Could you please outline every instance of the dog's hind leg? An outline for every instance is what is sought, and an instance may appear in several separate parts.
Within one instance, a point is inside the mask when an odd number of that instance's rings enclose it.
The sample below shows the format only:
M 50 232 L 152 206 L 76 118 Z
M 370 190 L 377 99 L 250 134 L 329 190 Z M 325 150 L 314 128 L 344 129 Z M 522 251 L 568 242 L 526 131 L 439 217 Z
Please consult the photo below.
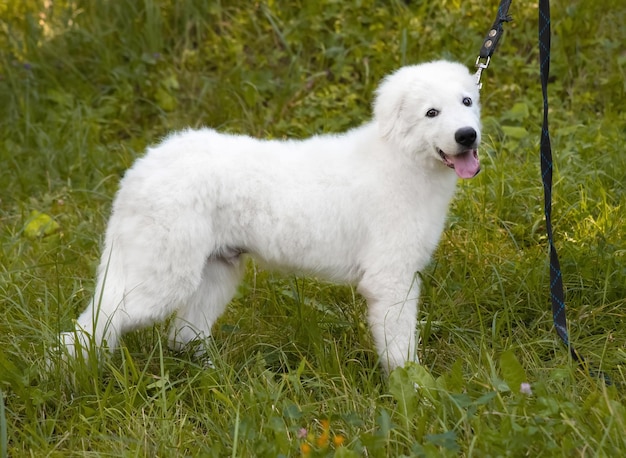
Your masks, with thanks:
M 94 296 L 83 313 L 77 318 L 74 331 L 62 333 L 60 339 L 71 356 L 78 356 L 81 352 L 87 360 L 91 349 L 99 349 L 106 346 L 111 352 L 117 348 L 122 334 L 131 330 L 143 328 L 164 320 L 174 312 L 179 304 L 186 302 L 196 288 L 200 277 L 198 267 L 197 282 L 175 276 L 170 273 L 177 267 L 165 266 L 161 269 L 150 269 L 145 265 L 150 262 L 136 258 L 132 264 L 112 257 L 110 263 L 101 265 Z M 123 253 L 114 256 L 125 257 Z
M 118 254 L 113 255 L 113 251 L 109 248 L 105 250 L 99 267 L 95 291 L 88 305 L 75 322 L 75 330 L 61 333 L 60 342 L 67 350 L 70 356 L 77 357 L 82 354 L 86 361 L 89 357 L 90 350 L 102 348 L 106 344 L 111 351 L 117 347 L 121 332 L 119 328 L 119 319 L 115 316 L 123 312 L 127 296 L 125 289 L 126 280 L 124 275 L 123 262 Z
M 114 214 L 111 220 L 99 269 L 97 283 L 93 298 L 77 320 L 74 331 L 61 334 L 60 339 L 72 357 L 81 354 L 89 358 L 89 349 L 107 346 L 112 351 L 117 348 L 120 336 L 125 332 L 149 326 L 172 315 L 177 308 L 188 301 L 198 289 L 201 282 L 203 267 L 209 251 L 201 228 L 196 228 L 190 224 L 168 227 L 152 224 L 148 217 Z
M 231 257 L 210 257 L 206 262 L 203 269 L 201 283 L 188 301 L 179 308 L 170 328 L 169 347 L 175 350 L 181 350 L 196 340 L 200 345 L 196 350 L 196 356 L 203 355 L 205 348 L 202 342 L 210 336 L 212 326 L 222 313 L 234 295 L 243 275 L 243 263 L 238 255 Z

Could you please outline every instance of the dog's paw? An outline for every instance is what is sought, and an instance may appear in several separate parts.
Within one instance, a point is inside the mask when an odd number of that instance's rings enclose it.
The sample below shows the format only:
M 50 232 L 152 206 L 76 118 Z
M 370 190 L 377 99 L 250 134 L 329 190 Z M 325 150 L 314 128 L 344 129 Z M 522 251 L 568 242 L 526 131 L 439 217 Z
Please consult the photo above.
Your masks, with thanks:
M 205 353 L 200 359 L 200 363 L 201 363 L 203 368 L 206 369 L 216 369 L 216 367 L 211 358 Z
M 76 359 L 79 357 L 88 358 L 88 351 L 90 343 L 88 335 L 81 331 L 73 331 L 71 332 L 64 332 L 59 335 L 59 350 L 62 356 L 69 358 Z
M 172 334 L 168 343 L 169 348 L 173 351 L 179 354 L 187 354 L 191 360 L 199 363 L 204 369 L 215 369 L 215 366 L 209 354 L 210 352 L 209 348 L 212 343 L 212 337 L 204 334 L 196 334 L 193 339 L 185 341 L 180 338 L 179 334 Z
M 78 359 L 85 361 L 89 360 L 90 351 L 93 347 L 90 335 L 83 331 L 79 331 L 64 332 L 58 335 L 57 341 L 48 349 L 46 357 L 46 367 L 51 368 L 65 365 L 70 361 L 74 361 Z

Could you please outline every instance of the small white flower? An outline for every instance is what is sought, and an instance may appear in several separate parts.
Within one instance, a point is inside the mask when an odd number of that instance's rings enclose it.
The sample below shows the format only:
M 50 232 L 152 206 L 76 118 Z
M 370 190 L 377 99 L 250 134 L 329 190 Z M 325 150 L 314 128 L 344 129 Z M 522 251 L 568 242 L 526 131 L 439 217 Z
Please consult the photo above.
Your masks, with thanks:
M 532 395 L 532 391 L 530 383 L 524 382 L 520 384 L 520 391 L 522 394 L 529 395 L 529 396 Z

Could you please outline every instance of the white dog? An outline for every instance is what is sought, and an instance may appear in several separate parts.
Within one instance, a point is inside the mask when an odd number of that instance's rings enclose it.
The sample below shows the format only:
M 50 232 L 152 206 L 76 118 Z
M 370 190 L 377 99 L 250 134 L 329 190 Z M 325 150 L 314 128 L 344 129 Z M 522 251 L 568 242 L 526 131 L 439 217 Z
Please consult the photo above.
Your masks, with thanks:
M 381 362 L 387 372 L 415 358 L 417 302 L 420 286 L 418 274 L 427 264 L 440 238 L 457 177 L 470 178 L 480 172 L 477 150 L 480 139 L 479 94 L 475 79 L 462 64 L 440 61 L 402 68 L 385 79 L 376 93 L 373 121 L 340 135 L 323 135 L 300 141 L 260 140 L 244 136 L 223 134 L 209 129 L 189 130 L 171 135 L 134 164 L 125 175 L 112 207 L 94 298 L 78 320 L 75 331 L 60 336 L 72 355 L 93 345 L 116 348 L 121 333 L 162 321 L 175 312 L 169 344 L 176 350 L 199 338 L 209 337 L 213 326 L 234 294 L 243 274 L 244 255 L 249 255 L 269 266 L 317 275 L 331 280 L 355 284 L 368 303 L 368 319 Z

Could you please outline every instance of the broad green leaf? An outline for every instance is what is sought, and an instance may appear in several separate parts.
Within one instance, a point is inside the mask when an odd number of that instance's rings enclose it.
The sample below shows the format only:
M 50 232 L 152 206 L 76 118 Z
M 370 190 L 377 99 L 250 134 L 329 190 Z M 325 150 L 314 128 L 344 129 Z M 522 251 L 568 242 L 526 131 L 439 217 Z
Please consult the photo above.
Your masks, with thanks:
M 439 378 L 438 381 L 440 380 L 443 387 L 447 390 L 453 392 L 462 392 L 465 385 L 465 381 L 463 377 L 463 359 L 457 359 L 448 372 Z
M 427 435 L 424 437 L 426 441 L 433 443 L 433 444 L 444 448 L 456 452 L 460 450 L 459 446 L 457 442 L 457 435 L 452 429 L 446 432 L 441 434 L 435 434 Z
M 27 222 L 24 228 L 24 235 L 28 238 L 32 240 L 40 238 L 54 234 L 60 230 L 60 226 L 53 218 L 46 214 L 35 210 L 33 210 L 30 214 Z
M 416 386 L 419 391 L 425 395 L 432 401 L 438 400 L 438 386 L 436 381 L 430 372 L 424 367 L 416 363 L 411 363 L 407 365 L 407 371 L 410 381 Z
M 518 102 L 513 105 L 514 106 L 503 115 L 507 119 L 523 120 L 529 116 L 529 108 L 527 103 L 522 102 Z
M 413 417 L 417 410 L 418 400 L 417 394 L 414 383 L 409 377 L 407 370 L 405 368 L 399 367 L 394 370 L 390 375 L 389 380 L 389 391 L 397 402 L 401 413 L 408 418 Z
M 524 370 L 512 351 L 505 351 L 500 357 L 500 363 L 502 376 L 509 387 L 514 393 L 519 393 L 521 384 L 527 381 L 527 378 Z
M 522 139 L 528 136 L 528 132 L 525 127 L 513 126 L 502 126 L 502 130 L 505 135 L 514 139 Z

